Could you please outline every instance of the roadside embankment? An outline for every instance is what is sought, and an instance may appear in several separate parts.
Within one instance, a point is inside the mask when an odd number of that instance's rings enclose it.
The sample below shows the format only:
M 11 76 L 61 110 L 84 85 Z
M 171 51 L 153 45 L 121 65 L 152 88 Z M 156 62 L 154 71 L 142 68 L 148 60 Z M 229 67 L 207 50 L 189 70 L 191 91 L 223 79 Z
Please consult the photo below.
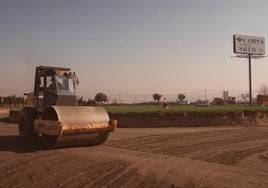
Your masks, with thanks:
M 179 112 L 169 111 L 147 112 L 128 112 L 124 113 L 116 112 L 109 112 L 110 119 L 116 119 L 118 123 L 118 127 L 136 128 L 151 127 L 187 127 L 210 126 L 226 126 L 224 125 L 241 126 L 268 125 L 268 111 L 254 111 L 247 110 L 243 111 L 195 111 Z M 19 111 L 13 110 L 9 111 L 5 109 L 0 112 L 0 118 L 8 118 L 12 122 L 18 122 L 19 115 Z
M 225 125 L 242 126 L 248 126 L 261 125 L 268 124 L 268 112 L 249 111 L 219 112 L 173 112 L 166 111 L 162 112 L 155 112 L 139 113 L 135 112 L 123 113 L 109 113 L 110 118 L 118 120 L 118 127 L 131 127 L 135 128 L 148 127 L 185 127 L 208 126 L 221 126 Z

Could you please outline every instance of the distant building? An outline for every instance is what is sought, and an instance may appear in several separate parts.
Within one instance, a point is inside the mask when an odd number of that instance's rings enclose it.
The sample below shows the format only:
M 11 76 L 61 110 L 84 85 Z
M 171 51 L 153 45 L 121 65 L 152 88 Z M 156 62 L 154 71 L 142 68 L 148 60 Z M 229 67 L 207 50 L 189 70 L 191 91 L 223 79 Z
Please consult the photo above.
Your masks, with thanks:
M 264 106 L 268 105 L 268 96 L 266 95 L 258 95 L 257 98 L 257 104 L 260 105 Z
M 190 105 L 190 101 L 178 101 L 178 104 L 181 105 Z
M 225 103 L 223 99 L 218 97 L 215 97 L 213 101 L 214 104 L 217 105 L 224 105 L 224 103 Z
M 237 103 L 236 98 L 236 97 L 229 96 L 228 101 L 229 104 L 236 104 Z

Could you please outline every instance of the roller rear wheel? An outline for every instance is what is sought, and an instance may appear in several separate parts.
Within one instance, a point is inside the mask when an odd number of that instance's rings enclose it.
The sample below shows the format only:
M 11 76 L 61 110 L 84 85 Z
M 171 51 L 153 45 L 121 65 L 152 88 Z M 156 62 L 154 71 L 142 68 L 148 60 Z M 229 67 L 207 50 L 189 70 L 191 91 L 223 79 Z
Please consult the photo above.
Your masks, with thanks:
M 33 122 L 36 115 L 36 112 L 34 108 L 23 108 L 20 115 L 18 127 L 20 136 L 25 140 L 27 141 L 31 141 L 37 138 L 38 134 L 34 132 L 34 124 Z

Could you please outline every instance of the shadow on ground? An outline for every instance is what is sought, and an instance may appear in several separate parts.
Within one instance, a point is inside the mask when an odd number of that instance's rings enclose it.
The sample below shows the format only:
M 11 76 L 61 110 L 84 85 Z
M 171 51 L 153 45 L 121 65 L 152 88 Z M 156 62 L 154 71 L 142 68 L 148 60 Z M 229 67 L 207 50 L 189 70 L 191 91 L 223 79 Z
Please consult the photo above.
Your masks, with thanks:
M 5 123 L 15 123 L 11 121 L 10 120 L 8 117 L 2 117 L 1 119 L 0 117 L 0 122 Z
M 0 136 L 0 151 L 11 151 L 17 153 L 28 153 L 35 152 L 40 150 L 44 150 L 44 147 L 42 141 L 39 139 L 35 141 L 29 142 L 27 142 L 21 139 L 20 136 L 16 135 L 9 135 L 5 136 Z

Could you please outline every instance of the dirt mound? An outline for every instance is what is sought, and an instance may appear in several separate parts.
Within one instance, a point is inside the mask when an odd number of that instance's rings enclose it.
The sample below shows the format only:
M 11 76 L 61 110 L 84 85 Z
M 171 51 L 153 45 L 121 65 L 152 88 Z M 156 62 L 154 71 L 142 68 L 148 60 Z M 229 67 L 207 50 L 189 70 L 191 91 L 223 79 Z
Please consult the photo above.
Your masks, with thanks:
M 241 125 L 245 126 L 254 125 L 262 125 L 268 123 L 268 113 L 261 112 L 243 111 L 237 112 L 161 112 L 139 113 L 110 113 L 109 115 L 112 119 L 116 119 L 118 122 L 118 127 L 179 127 L 184 127 L 209 126 L 235 125 Z

